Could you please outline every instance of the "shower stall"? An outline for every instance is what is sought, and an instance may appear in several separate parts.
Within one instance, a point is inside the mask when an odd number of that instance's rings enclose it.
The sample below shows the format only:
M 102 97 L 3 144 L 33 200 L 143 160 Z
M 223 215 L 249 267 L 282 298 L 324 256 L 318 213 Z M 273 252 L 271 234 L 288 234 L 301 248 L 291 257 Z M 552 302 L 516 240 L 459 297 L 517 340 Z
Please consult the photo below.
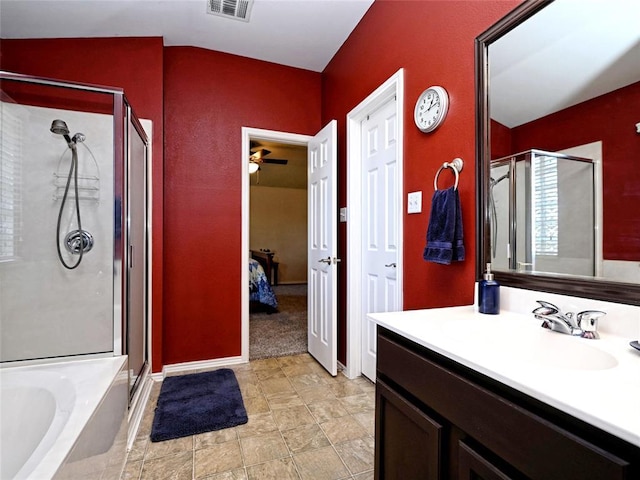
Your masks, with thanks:
M 147 136 L 121 89 L 72 83 L 1 72 L 0 115 L 2 138 L 0 170 L 0 319 L 2 330 L 0 338 L 0 360 L 3 365 L 27 361 L 39 361 L 82 356 L 108 356 L 128 354 L 131 390 L 147 362 L 147 221 L 146 174 L 149 144 Z
M 147 362 L 147 221 L 146 176 L 149 142 L 144 130 L 121 89 L 65 82 L 0 71 L 0 114 L 2 141 L 0 168 L 0 359 L 3 366 L 63 359 L 74 357 L 129 355 L 131 391 Z
M 149 139 L 121 89 L 73 83 L 0 71 L 0 372 L 2 376 L 2 437 L 12 436 L 11 442 L 2 442 L 2 478 L 27 478 L 40 467 L 29 446 L 21 454 L 5 451 L 16 436 L 5 430 L 5 420 L 20 415 L 6 410 L 11 403 L 19 409 L 30 400 L 21 400 L 27 377 L 56 374 L 77 364 L 81 372 L 91 365 L 114 373 L 113 382 L 106 382 L 106 391 L 123 391 L 121 399 L 125 412 L 148 369 L 148 197 Z M 97 393 L 96 405 L 113 404 L 104 391 Z M 91 450 L 91 441 L 77 438 L 81 451 Z M 69 434 L 61 434 L 51 445 L 58 447 L 68 440 Z M 77 397 L 76 404 L 83 408 L 94 400 Z M 46 423 L 34 429 L 49 435 L 51 429 Z M 11 470 L 5 472 L 10 459 L 22 459 Z M 86 433 L 87 426 L 75 427 L 70 419 L 66 425 Z M 104 423 L 97 428 L 103 432 L 98 442 L 105 443 Z M 11 377 L 22 387 L 12 389 Z M 31 442 L 41 450 L 44 441 Z M 89 418 L 101 417 L 97 409 Z M 119 426 L 117 418 L 108 424 Z M 66 454 L 76 461 L 79 455 Z M 46 451 L 43 455 L 62 455 Z
M 535 271 L 592 276 L 596 274 L 597 265 L 596 234 L 597 217 L 596 192 L 596 163 L 591 159 L 533 149 L 491 161 L 489 191 L 490 241 L 493 270 L 526 272 Z

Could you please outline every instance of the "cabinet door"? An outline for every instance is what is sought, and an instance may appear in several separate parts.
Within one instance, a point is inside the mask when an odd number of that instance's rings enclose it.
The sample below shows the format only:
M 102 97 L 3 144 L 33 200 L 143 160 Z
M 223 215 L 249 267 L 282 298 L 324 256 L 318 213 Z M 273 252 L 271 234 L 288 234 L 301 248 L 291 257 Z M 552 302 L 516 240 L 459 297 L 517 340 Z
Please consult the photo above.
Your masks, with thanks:
M 379 379 L 376 385 L 376 426 L 375 459 L 375 480 L 421 480 L 437 480 L 440 475 L 440 465 L 442 426 L 429 417 Z
M 513 480 L 513 477 L 509 476 L 504 473 L 490 462 L 463 442 L 459 442 L 458 447 L 458 480 Z

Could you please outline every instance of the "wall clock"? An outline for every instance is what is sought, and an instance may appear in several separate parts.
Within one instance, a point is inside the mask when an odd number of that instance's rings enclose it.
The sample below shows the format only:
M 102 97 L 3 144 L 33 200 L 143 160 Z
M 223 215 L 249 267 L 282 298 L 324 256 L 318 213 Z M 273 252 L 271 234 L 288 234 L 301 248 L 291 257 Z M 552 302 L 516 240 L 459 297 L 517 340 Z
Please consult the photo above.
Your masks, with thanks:
M 414 113 L 414 120 L 417 127 L 423 132 L 432 132 L 443 122 L 448 112 L 449 98 L 446 90 L 440 86 L 431 86 L 420 95 L 416 103 Z

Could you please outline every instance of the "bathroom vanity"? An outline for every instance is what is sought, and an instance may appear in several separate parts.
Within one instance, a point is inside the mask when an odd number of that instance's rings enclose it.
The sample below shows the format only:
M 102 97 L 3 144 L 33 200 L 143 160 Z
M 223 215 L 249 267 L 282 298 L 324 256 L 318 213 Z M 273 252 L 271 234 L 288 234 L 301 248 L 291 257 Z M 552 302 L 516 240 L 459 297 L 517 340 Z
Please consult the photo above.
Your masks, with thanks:
M 529 315 L 506 313 L 495 316 L 482 315 L 471 306 L 369 315 L 378 325 L 378 350 L 376 400 L 376 479 L 581 479 L 640 479 L 640 357 L 622 337 L 604 334 L 601 340 L 589 340 L 540 329 L 540 322 Z
M 607 175 L 638 151 L 634 130 L 621 127 L 594 131 L 584 110 L 574 111 L 574 105 L 596 110 L 627 104 L 625 86 L 638 87 L 638 70 L 622 83 L 616 78 L 617 68 L 599 68 L 598 85 L 605 79 L 617 86 L 585 96 L 585 85 L 571 87 L 528 72 L 547 72 L 550 64 L 558 78 L 585 79 L 595 60 L 591 41 L 626 32 L 635 46 L 638 32 L 626 4 L 591 2 L 602 10 L 573 14 L 571 1 L 526 0 L 476 39 L 477 196 L 476 279 L 480 279 L 486 263 L 496 266 L 495 278 L 500 284 L 500 315 L 481 315 L 474 306 L 370 314 L 369 319 L 377 323 L 376 447 L 375 472 L 376 480 L 413 479 L 492 479 L 587 480 L 640 479 L 640 354 L 628 344 L 640 338 L 640 278 L 638 274 L 638 250 L 626 254 L 631 235 L 617 235 L 634 222 L 617 220 L 615 193 L 602 200 L 602 192 L 637 191 L 626 176 Z M 549 202 L 549 214 L 558 214 L 558 224 L 546 217 L 538 223 L 560 229 L 548 235 L 527 230 L 536 214 L 530 200 L 524 209 L 515 209 L 517 153 L 534 149 L 557 152 L 595 150 L 588 157 L 601 163 L 604 173 L 593 182 L 596 197 L 587 215 L 566 203 L 568 187 Z M 549 331 L 530 313 L 542 299 L 574 312 L 605 311 L 600 339 L 587 339 Z M 495 187 L 503 179 L 512 206 L 499 227 Z M 588 240 L 588 273 L 573 268 L 583 260 L 575 238 Z M 609 152 L 595 152 L 599 144 L 631 145 L 620 149 L 620 159 Z M 557 41 L 544 33 L 560 27 L 575 43 Z M 494 169 L 493 159 L 509 156 L 508 172 Z M 570 105 L 555 101 L 544 111 L 538 107 L 554 96 L 571 99 Z M 592 218 L 607 222 L 607 234 L 582 219 Z M 604 30 L 588 29 L 588 41 L 579 40 L 578 32 L 588 23 Z M 625 56 L 608 44 L 599 46 L 619 60 Z M 577 58 L 590 60 L 579 71 L 573 61 Z M 549 168 L 558 178 L 562 173 L 554 160 Z M 499 248 L 501 235 L 512 249 Z M 614 178 L 620 179 L 620 185 L 604 184 Z M 553 115 L 564 120 L 556 123 L 547 121 Z M 516 230 L 518 216 L 526 226 Z M 546 268 L 544 260 L 553 262 L 553 268 Z M 617 20 L 602 20 L 612 14 Z

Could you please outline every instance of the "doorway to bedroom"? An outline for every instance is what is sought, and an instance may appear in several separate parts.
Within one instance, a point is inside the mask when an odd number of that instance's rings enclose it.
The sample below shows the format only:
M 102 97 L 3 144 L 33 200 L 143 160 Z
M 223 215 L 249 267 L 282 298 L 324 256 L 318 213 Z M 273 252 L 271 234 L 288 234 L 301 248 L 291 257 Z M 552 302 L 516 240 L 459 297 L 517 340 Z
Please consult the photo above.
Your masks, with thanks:
M 249 268 L 249 358 L 252 360 L 307 352 L 307 145 L 298 143 L 250 137 L 249 146 L 250 155 L 249 172 L 249 220 L 248 239 L 250 263 Z

